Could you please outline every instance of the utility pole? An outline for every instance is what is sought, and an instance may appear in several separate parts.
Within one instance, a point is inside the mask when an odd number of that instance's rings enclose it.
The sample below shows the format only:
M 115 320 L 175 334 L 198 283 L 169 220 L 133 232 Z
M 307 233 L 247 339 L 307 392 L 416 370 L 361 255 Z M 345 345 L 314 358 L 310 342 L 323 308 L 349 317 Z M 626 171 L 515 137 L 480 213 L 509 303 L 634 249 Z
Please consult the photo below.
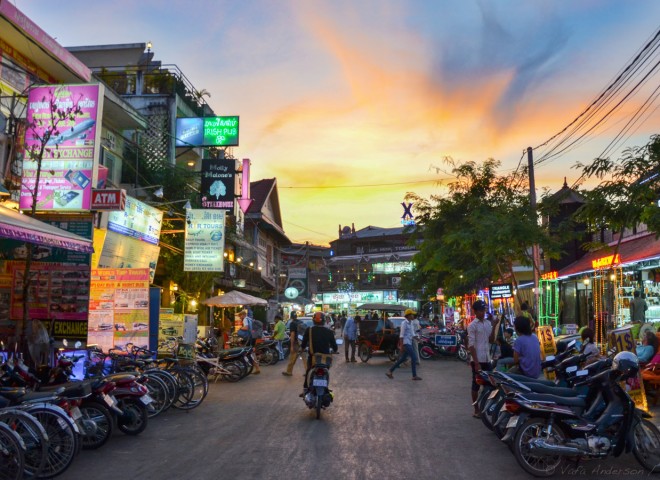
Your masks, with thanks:
M 536 196 L 535 187 L 533 151 L 532 146 L 527 148 L 529 182 L 530 194 L 530 204 L 532 211 L 534 221 L 537 222 Z M 540 260 L 539 245 L 535 242 L 532 247 L 534 281 L 534 308 L 538 319 L 539 297 L 539 286 Z

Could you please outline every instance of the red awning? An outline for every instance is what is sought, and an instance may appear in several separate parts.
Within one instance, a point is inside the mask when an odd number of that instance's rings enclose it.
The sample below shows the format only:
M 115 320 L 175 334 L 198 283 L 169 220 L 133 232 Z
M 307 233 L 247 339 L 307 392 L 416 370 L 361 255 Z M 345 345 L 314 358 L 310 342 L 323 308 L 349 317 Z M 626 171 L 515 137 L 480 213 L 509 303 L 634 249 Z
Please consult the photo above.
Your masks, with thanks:
M 655 234 L 651 233 L 646 235 L 629 240 L 623 240 L 619 246 L 617 253 L 619 254 L 619 265 L 624 265 L 641 261 L 660 257 L 660 239 L 656 239 Z M 591 252 L 587 253 L 583 258 L 566 267 L 558 272 L 558 277 L 564 277 L 589 272 L 594 270 L 592 261 L 615 254 L 616 244 Z
M 13 210 L 0 206 L 0 237 L 17 240 L 44 246 L 55 247 L 86 253 L 93 253 L 93 248 L 92 241 L 82 237 L 58 228 Z

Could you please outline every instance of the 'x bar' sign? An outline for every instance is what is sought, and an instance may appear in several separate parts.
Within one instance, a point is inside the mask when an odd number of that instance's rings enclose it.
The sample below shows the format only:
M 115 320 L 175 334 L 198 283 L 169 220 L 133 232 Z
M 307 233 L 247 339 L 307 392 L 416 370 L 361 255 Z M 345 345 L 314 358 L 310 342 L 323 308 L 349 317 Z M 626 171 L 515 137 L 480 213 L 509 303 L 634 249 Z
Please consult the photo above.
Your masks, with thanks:
M 410 203 L 406 204 L 407 203 L 403 202 L 401 204 L 404 210 L 404 214 L 401 218 L 405 220 L 412 220 L 414 217 L 411 211 L 412 205 L 414 204 Z

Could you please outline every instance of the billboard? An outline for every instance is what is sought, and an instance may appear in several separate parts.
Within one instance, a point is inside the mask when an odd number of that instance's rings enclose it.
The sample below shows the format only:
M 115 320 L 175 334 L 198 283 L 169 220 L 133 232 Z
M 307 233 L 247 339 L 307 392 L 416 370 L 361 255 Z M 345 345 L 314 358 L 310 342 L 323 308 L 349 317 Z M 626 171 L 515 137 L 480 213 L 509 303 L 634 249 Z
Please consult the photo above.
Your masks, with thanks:
M 513 289 L 512 284 L 493 284 L 490 288 L 490 295 L 491 299 L 507 299 L 513 297 Z
M 235 193 L 235 160 L 213 159 L 203 159 L 201 169 L 201 186 L 200 190 L 201 198 L 201 207 L 208 209 L 219 209 L 233 211 L 234 207 Z
M 124 211 L 115 211 L 110 213 L 108 219 L 108 230 L 146 242 L 154 245 L 158 245 L 162 223 L 163 212 L 156 208 L 152 207 L 127 195 Z
M 175 143 L 176 147 L 195 147 L 228 146 L 239 146 L 239 116 L 219 116 L 221 117 L 185 118 L 176 118 L 176 139 Z
M 159 246 L 147 244 L 136 239 L 127 237 L 111 231 L 107 231 L 105 238 L 104 243 L 97 262 L 94 268 L 148 268 L 150 272 L 150 282 L 153 283 L 160 250 Z
M 225 220 L 225 212 L 220 210 L 190 209 L 186 212 L 184 265 L 184 271 L 217 272 L 224 272 Z
M 38 163 L 30 158 L 30 151 L 38 152 L 44 146 L 36 203 L 37 210 L 66 211 L 80 211 L 91 210 L 92 187 L 96 186 L 98 179 L 98 162 L 100 151 L 100 136 L 101 130 L 97 123 L 101 120 L 104 90 L 102 85 L 95 84 L 87 85 L 52 85 L 31 88 L 28 95 L 27 116 L 28 127 L 25 134 L 25 155 L 19 207 L 24 210 L 32 209 L 33 193 L 37 188 L 37 177 Z M 58 113 L 70 111 L 76 107 L 80 107 L 80 113 L 73 115 L 73 119 L 60 119 Z M 57 111 L 51 111 L 51 101 L 55 104 Z M 54 118 L 56 130 L 52 130 Z

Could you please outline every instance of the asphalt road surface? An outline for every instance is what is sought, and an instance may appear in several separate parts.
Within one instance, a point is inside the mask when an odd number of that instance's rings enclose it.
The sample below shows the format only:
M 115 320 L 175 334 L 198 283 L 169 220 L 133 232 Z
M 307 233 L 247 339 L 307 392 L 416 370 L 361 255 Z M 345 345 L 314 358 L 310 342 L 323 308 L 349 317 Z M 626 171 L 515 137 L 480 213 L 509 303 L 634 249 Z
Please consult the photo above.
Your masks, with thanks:
M 303 369 L 299 360 L 292 377 L 283 377 L 284 362 L 262 368 L 262 375 L 253 375 L 234 384 L 219 382 L 211 385 L 208 397 L 200 407 L 188 413 L 169 411 L 150 421 L 147 431 L 137 437 L 128 437 L 117 431 L 108 443 L 97 451 L 83 451 L 61 478 L 98 480 L 123 478 L 160 479 L 320 479 L 324 480 L 363 479 L 428 479 L 511 480 L 532 478 L 521 469 L 507 448 L 477 419 L 472 419 L 469 401 L 470 372 L 466 364 L 455 360 L 424 361 L 418 372 L 424 381 L 412 382 L 410 369 L 398 369 L 390 381 L 384 374 L 390 363 L 384 356 L 375 356 L 367 363 L 344 363 L 343 354 L 335 356 L 330 383 L 335 395 L 335 403 L 317 420 L 298 395 L 302 391 Z M 648 478 L 631 454 L 617 459 L 590 462 L 564 468 L 554 478 Z

